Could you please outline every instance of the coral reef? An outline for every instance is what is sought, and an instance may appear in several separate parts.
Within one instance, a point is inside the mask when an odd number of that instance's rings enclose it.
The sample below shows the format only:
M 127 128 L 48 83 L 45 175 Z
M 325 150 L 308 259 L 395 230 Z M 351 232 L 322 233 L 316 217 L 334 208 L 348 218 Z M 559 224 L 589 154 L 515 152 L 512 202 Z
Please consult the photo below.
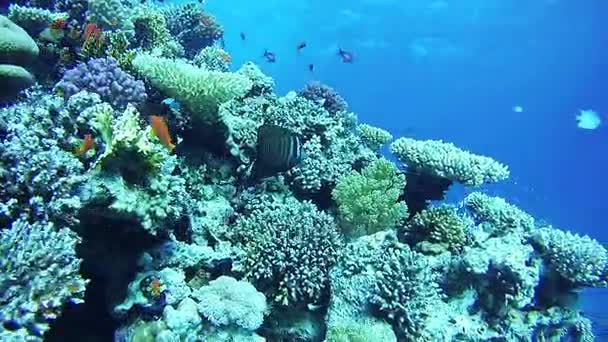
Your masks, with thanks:
M 591 323 L 576 307 L 579 292 L 586 287 L 608 287 L 608 252 L 597 240 L 537 223 L 531 215 L 502 198 L 475 191 L 452 205 L 442 200 L 454 182 L 474 188 L 508 178 L 508 166 L 441 141 L 397 138 L 384 129 L 359 122 L 337 91 L 317 81 L 278 97 L 274 81 L 251 61 L 231 71 L 231 56 L 223 43 L 223 28 L 201 3 L 161 6 L 150 1 L 110 0 L 31 0 L 13 2 L 6 17 L 0 16 L 0 97 L 10 102 L 0 107 L 0 253 L 0 339 L 8 341 L 383 341 L 594 341 Z M 298 137 L 290 150 L 302 155 L 297 165 L 259 180 L 250 172 L 261 156 L 258 133 L 261 125 L 276 125 Z M 382 156 L 390 142 L 397 164 Z

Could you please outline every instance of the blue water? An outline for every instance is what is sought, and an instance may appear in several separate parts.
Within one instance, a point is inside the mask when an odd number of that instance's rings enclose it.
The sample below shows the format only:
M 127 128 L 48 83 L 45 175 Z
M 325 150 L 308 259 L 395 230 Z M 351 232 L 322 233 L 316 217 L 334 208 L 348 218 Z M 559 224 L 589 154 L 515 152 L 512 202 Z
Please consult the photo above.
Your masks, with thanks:
M 412 136 L 419 139 L 442 139 L 477 153 L 487 155 L 509 165 L 512 175 L 510 181 L 492 188 L 492 192 L 505 197 L 535 216 L 561 228 L 592 235 L 603 243 L 608 242 L 608 218 L 604 213 L 608 207 L 602 196 L 608 191 L 608 139 L 608 96 L 604 89 L 608 87 L 608 31 L 602 22 L 608 12 L 608 4 L 593 0 L 583 4 L 558 0 L 520 1 L 403 1 L 381 0 L 343 1 L 300 1 L 296 4 L 283 1 L 264 1 L 253 6 L 247 1 L 231 1 L 207 0 L 207 7 L 226 27 L 225 41 L 236 66 L 249 60 L 261 63 L 264 71 L 275 78 L 279 95 L 302 87 L 308 80 L 320 80 L 337 89 L 346 99 L 361 121 L 389 129 L 395 136 Z M 592 109 L 599 112 L 605 122 L 596 131 L 584 131 L 576 126 L 575 117 L 579 109 Z M 355 64 L 343 64 L 336 55 L 338 46 L 355 53 Z M 261 55 L 266 47 L 277 54 L 277 64 L 264 64 Z M 298 55 L 295 48 L 301 40 L 309 45 Z M 516 104 L 524 109 L 520 114 L 511 110 Z M 308 71 L 309 62 L 315 65 L 314 74 Z M 245 32 L 247 39 L 241 42 L 239 32 Z
M 261 64 L 265 72 L 275 78 L 279 95 L 300 87 L 309 80 L 320 80 L 339 90 L 362 121 L 388 129 L 396 136 L 412 136 L 418 139 L 443 139 L 474 152 L 490 156 L 508 165 L 512 172 L 511 180 L 487 189 L 507 199 L 533 215 L 560 228 L 592 236 L 604 244 L 608 242 L 608 144 L 608 30 L 605 23 L 608 13 L 608 3 L 600 0 L 577 1 L 543 0 L 399 1 L 395 0 L 305 1 L 233 1 L 208 0 L 207 6 L 226 26 L 225 40 L 236 66 L 251 59 Z M 608 328 L 608 311 L 601 303 L 608 302 L 608 291 L 596 291 L 583 296 L 583 308 L 598 320 L 603 318 Z M 599 113 L 605 123 L 596 130 L 586 131 L 576 127 L 575 115 L 579 109 L 593 109 Z M 355 52 L 355 63 L 342 64 L 336 54 L 338 47 Z M 263 64 L 262 53 L 267 48 L 277 53 L 277 64 Z M 306 41 L 308 45 L 300 54 L 295 53 L 299 41 Z M 312 75 L 307 68 L 310 62 L 316 66 Z M 511 109 L 516 105 L 524 109 L 520 114 Z M 241 42 L 239 32 L 245 32 L 247 39 Z

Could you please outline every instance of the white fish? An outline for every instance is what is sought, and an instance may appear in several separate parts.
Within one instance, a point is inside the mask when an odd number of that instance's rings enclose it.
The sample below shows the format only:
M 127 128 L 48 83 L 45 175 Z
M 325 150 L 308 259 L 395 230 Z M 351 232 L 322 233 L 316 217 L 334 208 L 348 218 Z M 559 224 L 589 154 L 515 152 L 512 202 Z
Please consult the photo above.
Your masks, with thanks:
M 598 114 L 598 113 L 592 110 L 579 110 L 579 114 L 576 117 L 578 127 L 584 129 L 593 130 L 598 128 L 601 123 L 601 119 Z
M 520 113 L 524 112 L 523 111 L 523 107 L 516 105 L 518 106 L 513 106 L 512 108 L 513 112 Z

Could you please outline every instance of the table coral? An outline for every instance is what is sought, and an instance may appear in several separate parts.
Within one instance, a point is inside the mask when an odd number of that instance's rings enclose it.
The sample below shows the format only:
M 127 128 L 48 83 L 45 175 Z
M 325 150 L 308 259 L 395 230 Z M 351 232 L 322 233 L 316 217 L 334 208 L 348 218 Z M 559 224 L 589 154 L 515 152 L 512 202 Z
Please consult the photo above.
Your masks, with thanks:
M 403 137 L 394 141 L 391 145 L 391 152 L 402 162 L 410 168 L 424 172 L 428 172 L 437 176 L 462 183 L 463 185 L 477 187 L 487 183 L 494 183 L 508 178 L 509 174 L 508 168 L 504 165 L 499 163 L 488 157 L 476 155 L 458 148 L 454 144 L 433 140 L 429 140 L 421 141 Z

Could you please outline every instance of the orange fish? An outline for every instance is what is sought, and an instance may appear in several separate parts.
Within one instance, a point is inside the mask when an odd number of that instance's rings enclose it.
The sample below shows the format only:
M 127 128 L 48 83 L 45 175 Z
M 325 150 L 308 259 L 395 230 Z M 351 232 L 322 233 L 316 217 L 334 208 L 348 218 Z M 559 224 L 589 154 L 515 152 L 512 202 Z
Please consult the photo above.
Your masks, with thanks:
M 172 142 L 168 127 L 164 118 L 160 116 L 156 115 L 151 115 L 150 119 L 153 132 L 158 138 L 161 143 L 171 151 L 175 150 L 175 146 Z
M 94 143 L 91 134 L 85 134 L 83 141 L 80 146 L 76 148 L 74 152 L 77 156 L 81 157 L 85 154 L 92 148 L 94 147 Z

